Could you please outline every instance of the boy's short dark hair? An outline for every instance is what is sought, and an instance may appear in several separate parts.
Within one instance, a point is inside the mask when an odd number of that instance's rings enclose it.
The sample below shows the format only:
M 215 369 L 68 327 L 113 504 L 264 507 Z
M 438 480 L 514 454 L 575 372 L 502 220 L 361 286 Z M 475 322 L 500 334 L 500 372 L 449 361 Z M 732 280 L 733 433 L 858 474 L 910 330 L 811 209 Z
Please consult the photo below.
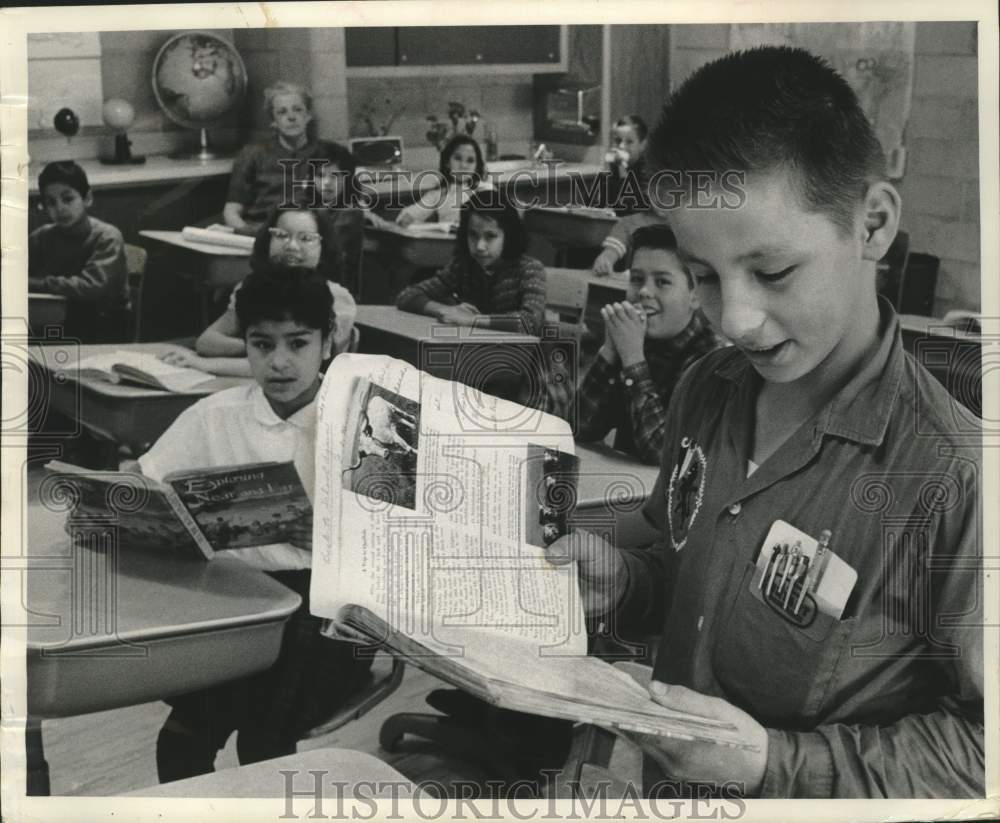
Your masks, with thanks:
M 656 167 L 682 172 L 768 171 L 788 168 L 797 171 L 794 182 L 806 207 L 828 215 L 843 231 L 850 231 L 856 206 L 870 184 L 884 178 L 885 158 L 872 127 L 849 83 L 824 60 L 800 48 L 768 46 L 734 52 L 701 67 L 671 95 L 653 132 L 647 153 Z
M 491 188 L 473 192 L 461 208 L 456 247 L 458 257 L 468 259 L 470 255 L 468 245 L 468 236 L 470 217 L 475 214 L 496 221 L 504 234 L 504 242 L 502 258 L 506 260 L 516 260 L 524 254 L 527 246 L 527 236 L 521 216 L 509 197 L 501 189 Z
M 628 267 L 631 267 L 636 252 L 643 248 L 658 249 L 677 254 L 677 242 L 673 231 L 665 224 L 651 224 L 639 227 L 631 235 L 629 241 Z M 694 288 L 694 279 L 685 265 L 684 270 L 689 288 Z
M 72 160 L 50 162 L 43 169 L 39 175 L 38 184 L 40 193 L 44 195 L 45 187 L 54 183 L 60 183 L 70 187 L 77 191 L 85 199 L 90 192 L 90 185 L 86 173 L 83 168 Z
M 314 270 L 269 264 L 256 269 L 244 279 L 236 294 L 235 309 L 241 332 L 244 336 L 248 328 L 263 321 L 279 321 L 291 319 L 311 329 L 319 329 L 325 338 L 332 332 L 331 322 L 333 307 L 333 298 L 326 280 Z

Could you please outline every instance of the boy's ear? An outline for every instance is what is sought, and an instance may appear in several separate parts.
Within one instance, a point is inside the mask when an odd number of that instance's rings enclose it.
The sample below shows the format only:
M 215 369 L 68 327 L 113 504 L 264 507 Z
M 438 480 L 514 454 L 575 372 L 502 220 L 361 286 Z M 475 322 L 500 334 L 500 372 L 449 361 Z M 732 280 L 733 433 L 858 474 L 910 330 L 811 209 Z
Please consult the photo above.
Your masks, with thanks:
M 862 258 L 873 262 L 880 260 L 888 251 L 898 231 L 901 212 L 901 199 L 897 190 L 889 183 L 880 181 L 870 185 L 866 193 L 864 207 Z

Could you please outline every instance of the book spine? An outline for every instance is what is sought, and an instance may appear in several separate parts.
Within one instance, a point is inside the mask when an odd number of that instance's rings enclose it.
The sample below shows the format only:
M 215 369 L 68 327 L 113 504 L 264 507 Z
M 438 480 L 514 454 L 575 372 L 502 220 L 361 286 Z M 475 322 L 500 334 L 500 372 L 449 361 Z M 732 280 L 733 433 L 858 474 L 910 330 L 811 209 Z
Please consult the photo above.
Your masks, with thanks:
M 214 549 L 172 487 L 164 483 L 164 495 L 173 511 L 199 548 L 206 559 L 211 559 L 214 555 Z

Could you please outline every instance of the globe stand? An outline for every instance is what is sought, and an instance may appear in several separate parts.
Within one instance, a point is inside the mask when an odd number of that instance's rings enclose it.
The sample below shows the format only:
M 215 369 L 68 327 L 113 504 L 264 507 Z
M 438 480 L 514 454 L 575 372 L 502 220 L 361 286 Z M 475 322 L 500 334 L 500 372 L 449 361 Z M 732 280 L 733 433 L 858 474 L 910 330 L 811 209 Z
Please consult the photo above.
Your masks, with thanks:
M 203 162 L 218 158 L 220 156 L 209 149 L 207 133 L 207 128 L 200 128 L 200 149 L 197 153 L 193 155 L 193 158 Z

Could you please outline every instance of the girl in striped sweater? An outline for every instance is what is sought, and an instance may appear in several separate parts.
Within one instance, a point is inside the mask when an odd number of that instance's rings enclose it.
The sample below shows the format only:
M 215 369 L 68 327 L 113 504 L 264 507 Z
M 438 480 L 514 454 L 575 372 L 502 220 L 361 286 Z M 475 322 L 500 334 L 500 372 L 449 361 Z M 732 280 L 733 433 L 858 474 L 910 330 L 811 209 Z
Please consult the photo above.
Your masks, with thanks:
M 546 272 L 539 261 L 524 254 L 526 234 L 518 211 L 498 189 L 474 192 L 461 209 L 455 256 L 449 265 L 431 277 L 404 289 L 397 298 L 397 306 L 403 310 L 432 316 L 445 323 L 538 335 L 542 332 L 546 294 Z

